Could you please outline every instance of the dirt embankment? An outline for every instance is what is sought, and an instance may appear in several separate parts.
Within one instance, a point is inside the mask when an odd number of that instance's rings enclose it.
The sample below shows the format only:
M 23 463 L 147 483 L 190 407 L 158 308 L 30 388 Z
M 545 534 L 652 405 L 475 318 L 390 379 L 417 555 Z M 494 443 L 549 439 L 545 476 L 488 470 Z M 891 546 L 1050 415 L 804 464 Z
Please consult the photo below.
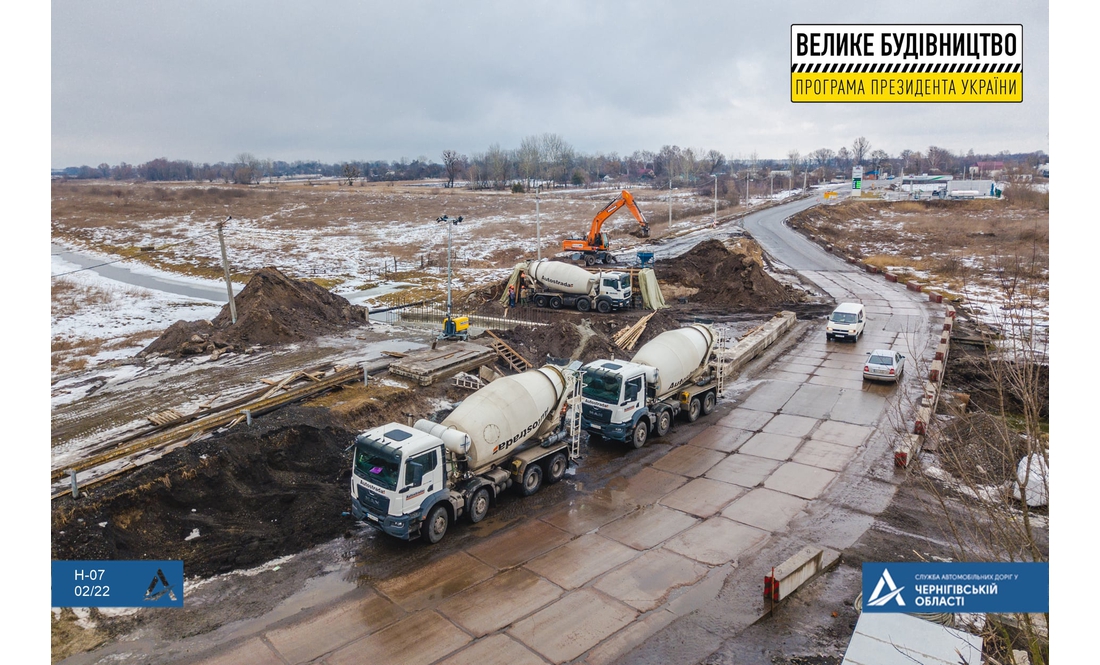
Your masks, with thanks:
M 228 303 L 212 321 L 178 321 L 138 354 L 145 356 L 152 354 L 179 356 L 230 350 L 243 351 L 257 345 L 268 346 L 302 341 L 322 335 L 336 333 L 348 328 L 367 324 L 367 309 L 356 305 L 310 281 L 290 279 L 274 267 L 266 267 L 255 273 L 246 286 L 235 298 L 237 321 L 233 323 Z
M 802 295 L 789 289 L 766 273 L 760 246 L 746 237 L 728 245 L 717 239 L 705 241 L 681 256 L 659 263 L 655 271 L 664 291 L 666 284 L 675 287 L 670 292 L 673 297 L 666 300 L 704 306 L 746 309 L 770 309 L 786 303 L 799 302 Z

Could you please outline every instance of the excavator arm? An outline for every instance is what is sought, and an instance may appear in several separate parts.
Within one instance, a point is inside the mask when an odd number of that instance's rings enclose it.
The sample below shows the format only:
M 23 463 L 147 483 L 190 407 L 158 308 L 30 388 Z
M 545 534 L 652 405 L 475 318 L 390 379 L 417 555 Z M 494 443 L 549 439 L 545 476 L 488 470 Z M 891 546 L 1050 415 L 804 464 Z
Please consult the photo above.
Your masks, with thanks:
M 635 203 L 632 195 L 627 190 L 622 190 L 620 196 L 611 202 L 594 217 L 589 230 L 583 242 L 575 240 L 566 240 L 563 244 L 565 250 L 596 251 L 600 250 L 605 251 L 607 247 L 606 237 L 601 233 L 604 222 L 625 205 L 631 212 L 642 228 L 643 237 L 649 237 L 649 225 L 643 214 Z

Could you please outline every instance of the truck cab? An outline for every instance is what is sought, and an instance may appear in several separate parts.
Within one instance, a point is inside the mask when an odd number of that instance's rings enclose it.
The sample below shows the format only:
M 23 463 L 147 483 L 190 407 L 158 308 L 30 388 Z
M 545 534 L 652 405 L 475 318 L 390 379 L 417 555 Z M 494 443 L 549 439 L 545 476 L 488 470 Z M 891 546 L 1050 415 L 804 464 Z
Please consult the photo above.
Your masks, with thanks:
M 441 439 L 411 427 L 392 423 L 361 433 L 355 440 L 351 487 L 353 515 L 391 535 L 405 539 L 415 538 L 425 517 L 424 512 L 449 495 L 446 482 L 446 465 L 448 461 Z
M 632 298 L 631 279 L 629 274 L 621 271 L 600 272 L 597 289 L 596 309 L 601 312 L 606 313 L 600 306 L 600 302 L 606 298 L 610 303 L 613 310 L 629 306 Z
M 653 368 L 625 361 L 598 360 L 584 366 L 584 385 L 582 391 L 582 428 L 610 439 L 621 441 L 629 440 L 640 421 L 648 427 L 650 413 L 647 403 L 647 373 L 654 373 Z

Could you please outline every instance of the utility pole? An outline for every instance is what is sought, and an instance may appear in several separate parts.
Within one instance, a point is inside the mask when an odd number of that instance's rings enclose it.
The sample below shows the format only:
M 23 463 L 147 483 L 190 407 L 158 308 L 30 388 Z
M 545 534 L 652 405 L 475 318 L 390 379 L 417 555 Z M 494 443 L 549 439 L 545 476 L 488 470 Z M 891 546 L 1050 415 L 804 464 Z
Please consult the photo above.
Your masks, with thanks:
M 670 175 L 669 186 L 669 234 L 672 230 L 672 180 Z
M 225 241 L 224 242 L 223 228 L 225 223 L 233 218 L 229 215 L 226 220 L 217 224 L 217 229 L 221 252 L 222 265 L 228 294 L 228 299 L 230 310 L 232 323 L 235 324 L 237 319 L 234 296 L 228 263 Z
M 537 258 L 541 261 L 541 242 L 540 219 L 539 207 L 540 199 L 540 189 L 541 185 L 536 185 L 536 223 L 537 245 Z
M 714 179 L 714 210 L 712 224 L 713 227 L 716 227 L 717 223 L 717 190 L 718 174 L 711 174 Z

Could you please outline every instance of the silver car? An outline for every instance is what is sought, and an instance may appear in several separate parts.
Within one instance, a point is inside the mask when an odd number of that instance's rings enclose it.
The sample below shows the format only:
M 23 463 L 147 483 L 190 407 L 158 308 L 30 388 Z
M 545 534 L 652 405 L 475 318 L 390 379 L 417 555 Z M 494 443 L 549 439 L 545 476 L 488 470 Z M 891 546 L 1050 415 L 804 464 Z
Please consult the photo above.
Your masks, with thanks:
M 870 352 L 863 369 L 863 379 L 897 382 L 903 376 L 905 356 L 892 350 L 884 350 L 880 349 Z

